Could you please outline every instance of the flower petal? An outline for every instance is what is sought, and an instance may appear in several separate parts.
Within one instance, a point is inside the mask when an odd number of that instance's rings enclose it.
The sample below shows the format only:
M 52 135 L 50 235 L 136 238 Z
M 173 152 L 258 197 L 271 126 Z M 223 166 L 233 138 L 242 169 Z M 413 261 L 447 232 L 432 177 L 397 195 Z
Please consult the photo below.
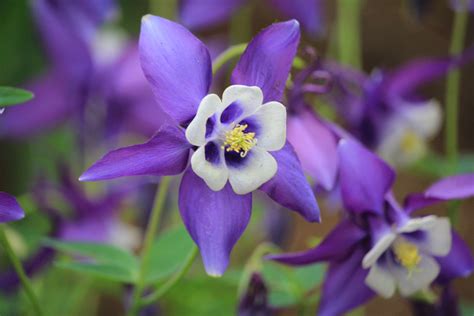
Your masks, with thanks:
M 290 143 L 287 142 L 281 150 L 271 153 L 276 160 L 278 165 L 278 170 L 274 177 L 266 183 L 262 185 L 260 189 L 265 192 L 274 200 L 285 207 L 300 213 L 305 219 L 311 222 L 320 221 L 320 213 L 319 208 L 311 188 L 304 175 L 299 161 Z
M 191 236 L 198 246 L 200 250 L 205 268 L 208 274 L 212 276 L 219 276 L 223 274 L 227 267 L 231 250 L 245 229 L 250 219 L 252 203 L 251 194 L 243 195 L 236 195 L 228 183 L 221 191 L 216 192 L 209 189 L 202 179 L 195 175 L 191 168 L 185 172 L 180 186 L 179 197 L 179 206 L 182 218 Z
M 218 96 L 214 94 L 209 94 L 202 100 L 197 111 L 196 115 L 186 129 L 186 139 L 192 144 L 196 146 L 200 146 L 205 145 L 206 141 L 206 126 L 209 118 L 213 116 L 216 111 L 222 106 L 222 102 Z
M 429 198 L 433 198 L 446 200 L 457 199 L 462 199 L 474 196 L 474 173 L 469 174 L 465 174 L 448 177 L 441 180 L 437 182 L 428 188 L 425 192 L 425 196 Z
M 317 183 L 322 186 L 325 190 L 330 190 L 334 187 L 336 179 L 338 166 L 337 141 L 332 132 L 317 118 L 307 110 L 303 112 L 289 117 L 287 134 L 288 140 L 293 146 L 301 162 L 303 169 L 311 175 Z
M 79 179 L 81 181 L 93 181 L 117 178 L 126 176 L 147 175 L 175 175 L 181 173 L 187 165 L 190 147 L 190 144 L 185 139 L 183 130 L 177 127 L 171 126 L 164 126 L 161 130 L 146 143 L 122 148 L 112 151 L 107 154 L 85 171 Z
M 212 78 L 211 61 L 208 51 L 204 44 L 200 41 L 184 27 L 171 21 L 156 16 L 148 15 L 143 18 L 139 43 L 141 63 L 144 72 L 151 85 L 158 104 L 173 118 L 182 124 L 190 121 L 194 116 L 201 101 L 208 93 Z
M 257 86 L 262 89 L 264 96 L 264 102 L 277 101 L 281 99 L 293 60 L 295 56 L 300 37 L 299 23 L 295 20 L 291 20 L 286 22 L 276 23 L 266 28 L 254 37 L 241 57 L 237 65 L 232 74 L 231 82 L 234 84 L 241 84 L 251 86 Z
M 222 123 L 238 123 L 241 119 L 254 113 L 263 103 L 263 92 L 259 87 L 255 86 L 233 85 L 225 89 L 222 97 L 223 111 L 220 118 Z
M 322 261 L 337 260 L 342 260 L 350 254 L 352 250 L 366 235 L 364 231 L 350 221 L 346 219 L 336 226 L 326 238 L 316 247 L 310 250 L 297 253 L 270 255 L 265 258 L 289 265 L 306 265 Z
M 390 247 L 396 238 L 396 234 L 392 233 L 393 232 L 388 232 L 380 238 L 377 242 L 372 248 L 364 257 L 362 261 L 362 266 L 366 269 L 375 265 L 377 261 Z
M 3 223 L 22 219 L 25 215 L 23 210 L 14 197 L 4 192 L 0 192 L 0 223 Z
M 344 204 L 347 210 L 358 213 L 365 212 L 369 212 L 380 213 L 383 209 L 384 197 L 393 184 L 395 177 L 395 173 L 384 161 L 355 141 L 343 139 L 339 142 L 338 150 L 340 162 L 340 174 L 341 192 Z
M 470 275 L 474 269 L 474 259 L 471 252 L 469 247 L 456 232 L 452 231 L 452 245 L 449 254 L 445 256 L 436 258 L 441 268 L 440 276 L 439 274 L 437 281 L 441 283 L 447 283 L 455 278 L 462 277 L 466 277 Z
M 395 292 L 396 288 L 396 283 L 394 278 L 390 272 L 386 268 L 382 267 L 375 263 L 370 269 L 370 271 L 365 280 L 365 284 L 373 290 L 379 295 L 385 298 L 389 298 L 393 296 Z
M 179 7 L 180 19 L 184 25 L 194 30 L 200 30 L 227 21 L 240 5 L 242 5 L 246 0 L 228 0 L 217 2 L 206 0 L 181 0 L 179 3 Z
M 224 162 L 223 155 L 221 155 L 221 150 L 214 143 L 210 143 L 205 146 L 199 147 L 197 151 L 192 155 L 191 160 L 191 165 L 193 170 L 199 177 L 203 179 L 210 188 L 214 191 L 219 191 L 223 189 L 229 177 L 229 172 L 227 167 Z M 207 157 L 205 156 L 209 156 L 209 151 L 212 151 L 213 158 Z M 213 148 L 209 149 L 211 145 Z M 207 155 L 206 155 L 206 151 L 208 151 Z
M 262 148 L 269 151 L 274 151 L 282 149 L 286 141 L 286 108 L 279 102 L 274 101 L 265 104 L 258 109 L 250 118 L 256 120 L 259 127 L 256 137 L 258 142 L 257 145 Z
M 352 309 L 357 307 L 365 303 L 374 296 L 374 292 L 365 285 L 364 281 L 368 273 L 368 270 L 363 269 L 361 265 L 362 258 L 365 250 L 361 247 L 355 249 L 347 259 L 338 261 L 331 262 L 323 285 L 323 289 L 317 316 L 330 316 L 341 315 Z
M 253 147 L 244 160 L 239 166 L 228 165 L 229 171 L 229 181 L 234 191 L 238 194 L 247 194 L 259 188 L 263 184 L 270 180 L 276 173 L 278 168 L 277 162 L 273 156 L 265 150 L 257 146 Z

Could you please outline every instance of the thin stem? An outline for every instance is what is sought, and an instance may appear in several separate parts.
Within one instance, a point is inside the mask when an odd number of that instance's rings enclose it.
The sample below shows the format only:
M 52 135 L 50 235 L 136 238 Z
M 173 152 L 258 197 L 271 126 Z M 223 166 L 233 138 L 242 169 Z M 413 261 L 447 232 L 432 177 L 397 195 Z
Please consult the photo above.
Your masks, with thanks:
M 27 295 L 33 306 L 35 314 L 39 316 L 43 315 L 42 311 L 37 298 L 32 288 L 30 281 L 25 272 L 19 259 L 14 252 L 12 248 L 4 231 L 3 227 L 0 227 L 0 243 L 4 249 L 12 264 L 19 278 Z
M 233 45 L 216 57 L 213 63 L 213 74 L 214 74 L 225 64 L 229 61 L 241 55 L 245 50 L 247 46 L 247 43 L 243 43 L 241 44 Z
M 155 291 L 146 297 L 142 300 L 141 305 L 144 306 L 149 305 L 155 302 L 159 299 L 170 290 L 173 286 L 177 284 L 180 279 L 186 274 L 192 265 L 198 253 L 198 249 L 195 245 L 179 270 L 169 279 L 160 287 Z
M 460 70 L 452 70 L 447 77 L 445 98 L 446 110 L 445 146 L 445 153 L 450 165 L 451 172 L 455 172 L 458 162 L 458 128 L 459 112 L 460 90 L 461 75 Z M 467 3 L 464 0 L 464 8 L 455 14 L 455 18 L 452 31 L 450 49 L 450 53 L 452 56 L 456 56 L 461 53 L 464 44 L 469 13 L 466 8 Z M 454 204 L 450 204 L 448 210 L 449 217 L 453 225 L 457 225 L 459 219 L 458 212 L 458 205 Z
M 361 69 L 362 67 L 361 38 L 360 26 L 361 24 L 360 14 L 363 0 L 339 0 L 337 6 L 337 36 L 338 58 L 341 63 L 345 65 L 349 65 Z
M 147 272 L 150 256 L 150 251 L 155 237 L 165 201 L 171 179 L 168 177 L 163 177 L 159 185 L 157 194 L 146 232 L 141 256 L 141 260 L 138 278 L 132 298 L 132 304 L 128 315 L 137 315 L 140 308 L 140 300 L 145 287 L 145 277 Z

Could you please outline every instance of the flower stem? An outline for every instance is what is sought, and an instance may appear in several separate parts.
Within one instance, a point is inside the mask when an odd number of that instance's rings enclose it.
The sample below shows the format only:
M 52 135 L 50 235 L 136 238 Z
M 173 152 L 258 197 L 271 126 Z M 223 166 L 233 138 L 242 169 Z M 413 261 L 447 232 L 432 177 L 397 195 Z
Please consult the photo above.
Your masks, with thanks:
M 337 36 L 338 58 L 342 64 L 352 66 L 361 70 L 362 66 L 361 39 L 360 24 L 361 26 L 360 16 L 363 0 L 339 0 L 337 4 Z
M 3 227 L 0 227 L 0 243 L 4 249 L 12 264 L 20 280 L 27 295 L 33 306 L 33 309 L 36 315 L 40 316 L 43 315 L 42 311 L 39 304 L 38 300 L 32 288 L 30 281 L 25 272 L 19 259 L 14 252 L 12 248 L 4 231 Z
M 169 279 L 160 287 L 155 291 L 146 297 L 142 300 L 141 305 L 145 306 L 153 303 L 156 301 L 169 291 L 188 271 L 192 265 L 196 257 L 198 252 L 198 247 L 194 246 L 188 255 L 185 261 L 179 270 Z
M 446 83 L 446 94 L 445 96 L 446 112 L 445 145 L 445 153 L 450 165 L 451 172 L 455 172 L 458 161 L 458 126 L 459 112 L 460 90 L 460 83 L 461 79 L 460 74 L 460 70 L 452 70 L 448 75 Z M 455 56 L 459 54 L 463 49 L 469 13 L 466 8 L 467 3 L 464 0 L 464 8 L 456 13 L 452 31 L 450 49 L 450 55 Z M 448 215 L 453 225 L 457 225 L 458 219 L 458 207 L 451 203 L 448 210 Z
M 140 302 L 145 286 L 145 276 L 147 272 L 150 256 L 150 252 L 153 241 L 156 234 L 159 222 L 163 209 L 171 178 L 167 177 L 163 177 L 158 187 L 158 189 L 151 215 L 146 232 L 141 256 L 141 260 L 137 283 L 136 283 L 132 298 L 131 307 L 128 314 L 131 315 L 137 315 L 140 308 Z
M 242 44 L 237 44 L 230 47 L 215 58 L 212 68 L 213 70 L 213 74 L 214 74 L 225 64 L 229 61 L 241 55 L 245 50 L 247 46 L 247 43 L 240 43 Z

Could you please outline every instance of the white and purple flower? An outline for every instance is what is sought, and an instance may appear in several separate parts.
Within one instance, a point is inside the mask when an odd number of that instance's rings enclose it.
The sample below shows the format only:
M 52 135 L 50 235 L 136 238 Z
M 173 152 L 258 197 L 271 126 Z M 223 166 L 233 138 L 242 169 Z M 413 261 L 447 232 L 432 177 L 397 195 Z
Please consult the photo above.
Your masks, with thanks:
M 142 67 L 155 95 L 156 102 L 172 118 L 147 143 L 114 150 L 95 163 L 79 179 L 83 181 L 92 181 L 139 175 L 177 175 L 184 171 L 179 192 L 179 208 L 184 222 L 190 234 L 199 247 L 206 270 L 211 275 L 221 275 L 227 267 L 231 250 L 244 231 L 250 219 L 252 204 L 252 191 L 260 189 L 280 204 L 301 214 L 309 221 L 319 221 L 320 217 L 316 201 L 291 145 L 286 140 L 286 109 L 280 102 L 300 38 L 299 24 L 295 20 L 274 24 L 260 32 L 249 44 L 232 73 L 231 86 L 225 90 L 221 98 L 214 94 L 209 94 L 212 78 L 212 71 L 210 55 L 205 45 L 181 25 L 159 17 L 148 15 L 143 18 L 139 45 Z M 187 164 L 192 151 L 191 164 Z

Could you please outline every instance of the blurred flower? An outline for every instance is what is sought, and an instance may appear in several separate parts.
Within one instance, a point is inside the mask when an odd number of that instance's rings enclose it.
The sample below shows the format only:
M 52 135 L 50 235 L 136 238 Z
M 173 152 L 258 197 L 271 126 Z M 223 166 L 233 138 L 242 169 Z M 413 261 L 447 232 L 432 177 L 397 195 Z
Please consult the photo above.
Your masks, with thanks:
M 349 131 L 365 145 L 376 151 L 391 164 L 405 166 L 419 160 L 426 153 L 428 140 L 435 136 L 440 129 L 442 120 L 441 107 L 437 101 L 421 98 L 417 91 L 422 85 L 441 77 L 454 68 L 464 64 L 474 56 L 474 49 L 470 48 L 460 57 L 453 58 L 425 59 L 416 60 L 390 72 L 376 70 L 369 76 L 352 69 L 346 68 L 331 62 L 325 63 L 323 68 L 331 73 L 333 80 L 333 88 L 330 93 L 324 96 L 334 105 L 347 122 Z
M 456 11 L 462 11 L 460 10 L 466 9 L 472 12 L 474 12 L 474 0 L 449 0 L 451 8 Z
M 268 304 L 268 293 L 267 288 L 261 275 L 257 273 L 253 273 L 250 279 L 247 289 L 241 298 L 238 310 L 238 316 L 269 316 L 274 314 L 272 310 Z
M 208 0 L 181 0 L 179 3 L 179 11 L 180 19 L 184 25 L 193 30 L 199 30 L 214 26 L 229 20 L 236 11 L 249 0 L 220 0 L 216 1 Z M 312 36 L 319 36 L 323 34 L 325 30 L 324 15 L 324 5 L 322 0 L 295 0 L 291 1 L 283 0 L 267 0 L 267 7 L 278 10 L 287 20 L 293 18 L 299 21 L 306 32 Z
M 179 206 L 185 225 L 200 249 L 207 272 L 211 275 L 221 275 L 227 267 L 231 250 L 245 229 L 250 219 L 252 199 L 251 191 L 259 188 L 280 204 L 298 212 L 310 221 L 319 221 L 319 209 L 291 145 L 285 141 L 285 122 L 286 114 L 282 105 L 277 102 L 282 96 L 299 40 L 299 27 L 296 21 L 276 23 L 260 32 L 249 44 L 233 72 L 231 81 L 233 85 L 224 91 L 223 101 L 216 95 L 208 93 L 212 77 L 211 62 L 207 48 L 183 26 L 159 17 L 147 16 L 143 19 L 140 40 L 141 63 L 146 76 L 152 85 L 157 102 L 170 117 L 179 124 L 162 127 L 148 143 L 123 148 L 110 152 L 92 166 L 79 179 L 83 181 L 102 180 L 135 175 L 175 175 L 185 171 L 180 187 Z M 188 169 L 188 159 L 191 149 L 195 150 Z M 270 121 L 267 115 L 275 121 Z
M 4 192 L 0 192 L 0 223 L 4 223 L 12 221 L 16 221 L 22 219 L 25 215 L 23 210 L 14 197 Z
M 395 174 L 383 161 L 354 141 L 350 140 L 342 140 L 338 148 L 340 163 L 340 180 L 342 199 L 348 215 L 317 247 L 306 252 L 294 254 L 269 256 L 271 259 L 290 265 L 304 265 L 324 261 L 329 262 L 329 269 L 324 284 L 318 315 L 339 315 L 366 302 L 376 294 L 386 297 L 392 296 L 397 288 L 402 295 L 409 296 L 427 288 L 435 279 L 442 284 L 446 284 L 455 277 L 467 277 L 474 268 L 474 262 L 468 247 L 455 232 L 451 231 L 449 223 L 446 219 L 432 216 L 411 219 L 410 214 L 413 210 L 442 201 L 469 197 L 474 195 L 474 174 L 449 177 L 436 183 L 423 193 L 410 196 L 402 209 L 390 193 Z M 338 304 L 332 303 L 337 299 Z

